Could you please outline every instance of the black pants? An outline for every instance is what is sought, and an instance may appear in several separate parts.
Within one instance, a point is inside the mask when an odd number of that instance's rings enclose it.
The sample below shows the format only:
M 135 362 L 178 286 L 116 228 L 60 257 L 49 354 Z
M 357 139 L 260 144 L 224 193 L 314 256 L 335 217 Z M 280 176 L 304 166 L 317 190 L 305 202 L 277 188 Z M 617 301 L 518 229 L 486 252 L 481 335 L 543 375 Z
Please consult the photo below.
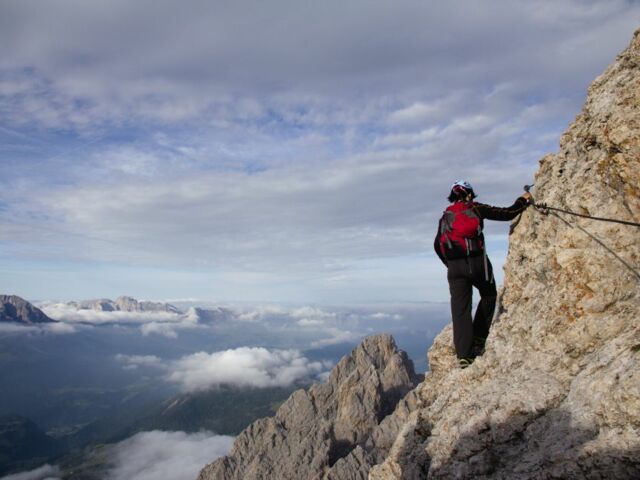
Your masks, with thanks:
M 455 260 L 451 260 L 447 262 L 448 271 L 447 275 L 451 297 L 451 308 L 455 350 L 458 358 L 472 358 L 473 337 L 487 338 L 496 303 L 497 292 L 491 264 L 487 257 L 487 267 L 488 271 L 485 277 L 484 257 L 479 256 Z M 472 303 L 472 287 L 476 287 L 479 291 L 481 298 L 473 319 L 471 315 Z

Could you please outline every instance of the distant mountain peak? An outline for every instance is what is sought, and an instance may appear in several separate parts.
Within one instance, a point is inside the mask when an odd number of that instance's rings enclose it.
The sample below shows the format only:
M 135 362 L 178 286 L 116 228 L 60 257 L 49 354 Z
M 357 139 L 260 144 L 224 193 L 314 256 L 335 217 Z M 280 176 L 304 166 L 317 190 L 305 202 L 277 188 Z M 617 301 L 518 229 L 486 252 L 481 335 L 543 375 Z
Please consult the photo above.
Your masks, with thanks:
M 167 303 L 146 301 L 139 301 L 132 297 L 128 296 L 119 296 L 115 301 L 107 298 L 94 299 L 77 302 L 70 302 L 67 304 L 80 310 L 92 310 L 110 312 L 151 312 L 182 313 L 179 309 L 172 305 Z
M 45 323 L 52 323 L 56 321 L 51 319 L 41 310 L 29 302 L 18 296 L 14 295 L 0 295 L 0 322 L 8 322 L 26 325 L 31 325 Z

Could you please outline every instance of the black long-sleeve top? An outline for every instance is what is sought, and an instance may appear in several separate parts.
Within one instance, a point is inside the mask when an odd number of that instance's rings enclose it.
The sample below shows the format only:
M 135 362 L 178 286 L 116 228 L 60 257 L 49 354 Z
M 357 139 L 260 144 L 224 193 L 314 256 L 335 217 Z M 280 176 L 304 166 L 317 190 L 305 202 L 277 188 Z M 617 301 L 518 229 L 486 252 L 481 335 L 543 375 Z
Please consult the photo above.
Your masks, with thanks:
M 519 197 L 514 203 L 514 204 L 508 207 L 497 207 L 474 202 L 474 208 L 481 218 L 481 219 L 485 219 L 501 221 L 508 221 L 513 219 L 527 208 L 529 202 L 523 197 Z
M 481 219 L 481 226 L 483 227 L 483 219 L 502 221 L 508 221 L 514 219 L 517 215 L 521 213 L 528 207 L 529 203 L 524 197 L 519 197 L 514 203 L 514 204 L 508 207 L 497 207 L 485 204 L 473 202 L 473 207 Z M 438 256 L 445 265 L 447 262 L 440 250 L 439 240 L 440 234 L 440 229 L 438 225 L 438 230 L 434 242 L 434 248 Z

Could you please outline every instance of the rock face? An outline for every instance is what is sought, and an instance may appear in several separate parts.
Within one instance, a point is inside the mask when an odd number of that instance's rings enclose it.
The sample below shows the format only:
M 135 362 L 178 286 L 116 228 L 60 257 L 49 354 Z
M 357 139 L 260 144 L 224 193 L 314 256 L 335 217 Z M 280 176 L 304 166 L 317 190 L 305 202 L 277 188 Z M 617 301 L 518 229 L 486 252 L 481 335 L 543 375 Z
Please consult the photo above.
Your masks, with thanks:
M 365 478 L 370 466 L 384 459 L 385 448 L 390 447 L 407 411 L 415 404 L 415 395 L 410 393 L 418 381 L 412 363 L 404 352 L 398 350 L 392 337 L 388 335 L 367 337 L 350 355 L 343 358 L 332 371 L 326 383 L 314 385 L 307 390 L 298 390 L 281 406 L 274 417 L 257 420 L 238 436 L 229 455 L 204 468 L 199 475 L 200 480 L 226 479 L 320 479 Z
M 108 299 L 97 299 L 78 302 L 70 302 L 69 305 L 78 309 L 103 311 L 142 312 L 156 312 L 181 313 L 178 309 L 172 305 L 165 303 L 145 301 L 140 302 L 131 297 L 125 296 L 120 296 L 115 301 Z
M 9 322 L 30 325 L 44 323 L 51 323 L 56 321 L 50 318 L 39 309 L 27 301 L 15 295 L 0 295 L 0 322 Z
M 371 469 L 369 479 L 406 479 L 432 478 L 453 479 L 640 478 L 640 251 L 640 228 L 577 218 L 562 213 L 546 216 L 530 207 L 512 235 L 500 303 L 484 355 L 466 370 L 455 369 L 450 326 L 439 335 L 429 353 L 431 370 L 417 390 L 419 408 L 410 415 L 385 462 Z M 561 139 L 559 153 L 542 158 L 535 181 L 537 202 L 589 215 L 640 222 L 640 30 L 628 48 L 590 87 L 585 107 Z

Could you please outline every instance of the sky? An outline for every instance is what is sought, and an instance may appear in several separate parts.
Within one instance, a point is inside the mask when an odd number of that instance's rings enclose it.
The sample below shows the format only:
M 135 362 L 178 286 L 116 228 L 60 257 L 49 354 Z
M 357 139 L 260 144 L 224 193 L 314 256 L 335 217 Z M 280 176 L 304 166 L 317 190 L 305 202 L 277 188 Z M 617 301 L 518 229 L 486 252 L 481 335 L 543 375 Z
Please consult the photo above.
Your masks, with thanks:
M 640 22 L 640 2 L 616 0 L 393 1 L 203 1 L 6 0 L 0 3 L 0 217 L 0 291 L 38 300 L 110 297 L 126 294 L 145 299 L 192 298 L 211 301 L 353 303 L 447 301 L 446 271 L 432 252 L 432 240 L 452 182 L 462 178 L 472 182 L 481 202 L 508 206 L 532 180 L 539 158 L 558 149 L 559 137 L 581 108 L 589 84 L 626 47 Z M 500 281 L 508 244 L 508 223 L 487 224 L 488 248 Z

